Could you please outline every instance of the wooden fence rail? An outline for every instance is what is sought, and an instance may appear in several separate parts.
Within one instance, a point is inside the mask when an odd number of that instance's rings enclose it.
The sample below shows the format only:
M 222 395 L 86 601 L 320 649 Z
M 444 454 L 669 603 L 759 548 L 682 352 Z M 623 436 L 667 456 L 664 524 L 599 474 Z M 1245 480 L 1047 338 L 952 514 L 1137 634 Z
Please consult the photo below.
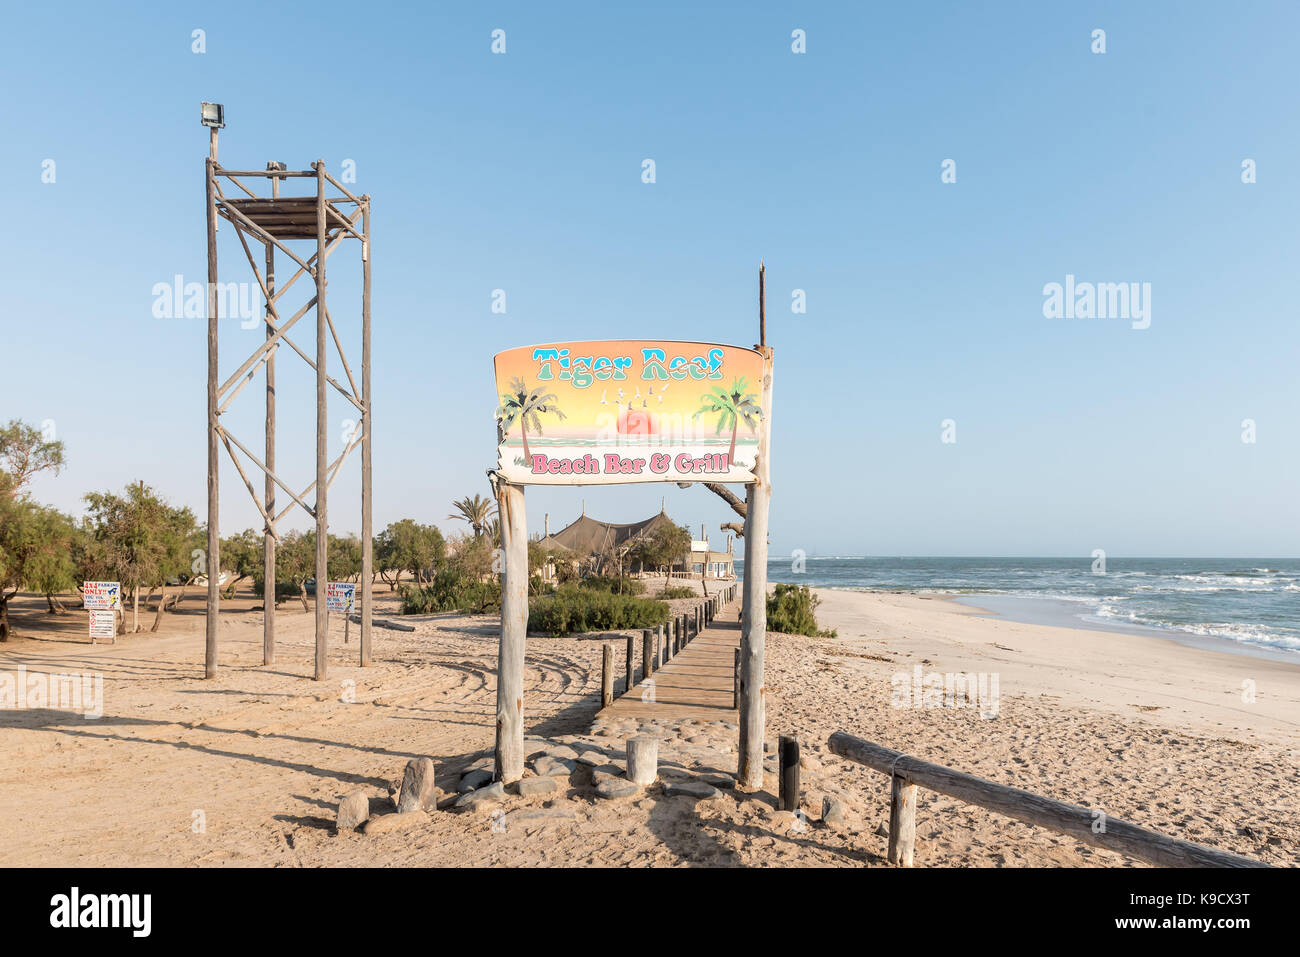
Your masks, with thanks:
M 975 777 L 895 751 L 840 731 L 831 735 L 827 742 L 831 752 L 891 777 L 891 803 L 888 852 L 888 862 L 911 867 L 915 840 L 916 786 L 921 786 L 1017 820 L 1047 828 L 1087 843 L 1158 865 L 1170 867 L 1269 867 L 1262 862 L 1164 835 L 1095 811 Z

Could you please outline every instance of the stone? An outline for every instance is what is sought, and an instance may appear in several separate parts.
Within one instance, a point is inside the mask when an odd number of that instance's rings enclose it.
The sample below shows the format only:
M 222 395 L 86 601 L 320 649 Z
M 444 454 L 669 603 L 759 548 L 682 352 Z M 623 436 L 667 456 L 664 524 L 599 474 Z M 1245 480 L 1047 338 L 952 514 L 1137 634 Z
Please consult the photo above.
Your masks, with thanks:
M 468 793 L 483 787 L 491 782 L 494 776 L 494 771 L 490 769 L 476 769 L 467 772 L 461 777 L 458 788 L 459 793 Z
M 838 799 L 828 795 L 823 797 L 822 806 L 822 822 L 828 826 L 835 827 L 841 826 L 844 821 L 844 806 Z
M 616 780 L 623 781 L 627 780 L 624 776 L 621 768 L 616 765 L 610 764 L 592 769 L 592 782 L 597 785 L 609 780 Z
M 411 760 L 407 763 L 397 804 L 397 813 L 406 813 L 417 810 L 421 810 L 435 800 L 435 774 L 433 761 L 426 757 Z
M 888 837 L 889 833 L 887 825 L 882 823 L 876 828 L 875 834 L 882 837 Z
M 702 781 L 688 781 L 690 782 L 670 783 L 665 789 L 665 796 L 684 796 L 704 800 L 714 800 L 722 797 L 722 792 L 711 785 Z
M 578 755 L 574 748 L 561 744 L 554 744 L 544 749 L 544 753 L 554 758 L 572 760 L 576 759 Z
M 532 768 L 538 776 L 569 776 L 575 771 L 576 765 L 574 761 L 566 758 L 555 757 L 545 754 L 532 760 Z
M 422 810 L 417 810 L 404 813 L 392 813 L 369 819 L 362 829 L 363 834 L 374 835 L 409 829 L 428 819 L 427 814 Z
M 699 780 L 716 788 L 727 789 L 733 789 L 736 784 L 736 780 L 732 775 L 720 772 L 713 772 L 711 773 L 704 773 L 699 775 Z
M 369 818 L 369 800 L 365 792 L 359 790 L 349 794 L 340 801 L 337 811 L 336 826 L 337 831 L 353 830 L 366 822 Z
M 491 785 L 462 796 L 455 802 L 455 807 L 477 810 L 490 804 L 499 803 L 505 799 L 504 782 L 498 781 Z
M 608 778 L 597 785 L 596 792 L 599 797 L 606 799 L 622 799 L 632 797 L 641 791 L 640 786 L 633 782 L 617 778 Z
M 658 768 L 658 739 L 647 735 L 642 735 L 628 739 L 627 745 L 627 778 L 638 785 L 648 785 L 656 781 Z
M 799 762 L 800 767 L 805 770 L 814 771 L 818 771 L 822 769 L 822 765 L 816 758 L 805 755 L 801 755 Z
M 702 735 L 695 735 L 686 739 L 688 744 L 699 745 L 707 745 L 710 743 L 710 739 L 706 736 Z
M 598 767 L 608 762 L 608 756 L 605 752 L 597 750 L 588 750 L 579 754 L 575 760 L 577 764 L 592 767 Z
M 557 790 L 557 784 L 554 777 L 534 777 L 521 779 L 518 783 L 518 793 L 522 796 L 532 796 L 553 793 Z

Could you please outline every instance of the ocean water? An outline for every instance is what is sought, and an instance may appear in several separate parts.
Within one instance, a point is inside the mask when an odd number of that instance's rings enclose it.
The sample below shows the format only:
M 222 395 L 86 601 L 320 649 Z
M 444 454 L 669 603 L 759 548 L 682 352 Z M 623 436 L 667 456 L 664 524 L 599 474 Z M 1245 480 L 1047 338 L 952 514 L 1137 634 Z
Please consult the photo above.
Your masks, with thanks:
M 956 596 L 961 601 L 1014 620 L 1125 632 L 1156 633 L 1191 643 L 1300 660 L 1300 559 L 1205 559 L 1107 558 L 1105 574 L 1094 574 L 1092 558 L 868 558 L 821 557 L 805 559 L 801 570 L 791 558 L 769 560 L 768 581 L 796 583 L 825 588 L 918 592 Z

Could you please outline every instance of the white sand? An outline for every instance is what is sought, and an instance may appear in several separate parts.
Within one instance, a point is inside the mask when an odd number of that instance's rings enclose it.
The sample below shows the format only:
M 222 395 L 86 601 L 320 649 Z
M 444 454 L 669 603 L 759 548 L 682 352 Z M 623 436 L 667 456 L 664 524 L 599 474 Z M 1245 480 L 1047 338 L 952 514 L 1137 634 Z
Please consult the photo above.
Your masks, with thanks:
M 529 818 L 495 832 L 487 815 L 437 810 L 412 829 L 376 836 L 332 831 L 338 797 L 363 788 L 377 811 L 387 808 L 387 788 L 411 756 L 433 757 L 440 787 L 452 792 L 462 770 L 492 741 L 497 618 L 434 615 L 409 634 L 375 629 L 375 667 L 356 668 L 356 628 L 347 647 L 335 628 L 329 681 L 311 682 L 310 616 L 287 608 L 280 616 L 280 665 L 261 667 L 261 614 L 236 608 L 222 616 L 222 676 L 202 681 L 202 615 L 196 600 L 166 620 L 162 631 L 91 648 L 79 637 L 83 613 L 68 627 L 0 646 L 0 670 L 95 671 L 105 676 L 105 716 L 93 721 L 56 709 L 0 712 L 0 864 L 7 865 L 768 865 L 883 864 L 886 779 L 827 754 L 825 737 L 840 729 L 958 769 L 1104 811 L 1169 834 L 1289 866 L 1300 856 L 1300 667 L 1192 649 L 1157 639 L 986 620 L 946 600 L 824 591 L 823 624 L 840 630 L 837 640 L 770 635 L 768 647 L 769 734 L 798 733 L 805 746 L 805 823 L 774 811 L 772 793 L 700 803 L 653 789 L 628 802 L 602 802 L 576 778 L 554 796 L 508 799 L 509 811 L 557 808 L 569 818 Z M 917 865 L 1130 865 L 1132 861 L 923 791 L 918 814 Z M 577 743 L 598 708 L 600 640 L 529 639 L 525 716 L 530 733 Z M 891 708 L 890 677 L 920 664 L 925 672 L 998 672 L 999 716 L 986 720 L 970 709 Z M 843 827 L 819 825 L 822 794 L 839 795 L 847 812 Z M 15 620 L 20 635 L 41 618 L 40 601 L 26 599 Z M 713 755 L 716 768 L 734 771 L 735 751 Z M 1242 702 L 1242 678 L 1256 681 L 1256 702 Z M 382 589 L 380 613 L 395 613 Z

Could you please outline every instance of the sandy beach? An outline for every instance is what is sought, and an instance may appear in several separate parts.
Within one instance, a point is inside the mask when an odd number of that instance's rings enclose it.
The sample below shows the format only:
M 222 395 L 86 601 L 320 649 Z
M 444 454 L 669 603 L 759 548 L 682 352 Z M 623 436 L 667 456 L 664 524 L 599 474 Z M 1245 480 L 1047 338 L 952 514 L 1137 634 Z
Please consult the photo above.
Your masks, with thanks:
M 103 676 L 103 715 L 96 720 L 50 706 L 0 711 L 0 865 L 200 865 L 341 866 L 371 865 L 884 866 L 887 779 L 828 754 L 825 738 L 840 729 L 936 763 L 1091 808 L 1174 836 L 1288 867 L 1300 859 L 1300 666 L 1191 648 L 1163 639 L 1008 622 L 940 598 L 822 590 L 821 623 L 839 631 L 837 639 L 768 635 L 768 735 L 797 734 L 804 751 L 804 817 L 776 811 L 774 774 L 760 793 L 699 802 L 651 788 L 629 802 L 602 801 L 579 773 L 550 795 L 508 798 L 506 824 L 479 811 L 435 810 L 390 833 L 335 832 L 335 810 L 342 795 L 362 789 L 376 814 L 391 809 L 390 790 L 411 757 L 432 757 L 444 806 L 454 800 L 458 781 L 492 747 L 498 619 L 494 616 L 422 615 L 412 633 L 375 629 L 375 666 L 356 666 L 356 636 L 345 646 L 341 621 L 332 631 L 329 680 L 311 681 L 311 617 L 288 605 L 279 615 L 280 664 L 261 666 L 261 613 L 235 603 L 221 616 L 221 676 L 202 681 L 202 608 L 197 600 L 165 619 L 162 628 L 91 647 L 82 635 L 85 612 L 74 611 L 54 627 L 36 597 L 16 601 L 18 638 L 0 648 L 0 673 L 89 672 Z M 917 825 L 917 866 L 1143 866 L 1132 861 L 922 790 Z M 556 747 L 604 747 L 617 765 L 621 741 L 590 734 L 599 699 L 601 645 L 612 635 L 528 639 L 526 690 L 526 731 Z M 966 672 L 997 676 L 996 717 L 979 708 L 894 707 L 890 692 L 910 685 L 918 667 L 922 675 Z M 705 741 L 718 772 L 735 771 L 735 731 L 714 726 L 666 733 Z M 844 818 L 831 827 L 820 822 L 826 795 L 839 802 Z M 381 587 L 376 612 L 395 618 L 395 600 Z

